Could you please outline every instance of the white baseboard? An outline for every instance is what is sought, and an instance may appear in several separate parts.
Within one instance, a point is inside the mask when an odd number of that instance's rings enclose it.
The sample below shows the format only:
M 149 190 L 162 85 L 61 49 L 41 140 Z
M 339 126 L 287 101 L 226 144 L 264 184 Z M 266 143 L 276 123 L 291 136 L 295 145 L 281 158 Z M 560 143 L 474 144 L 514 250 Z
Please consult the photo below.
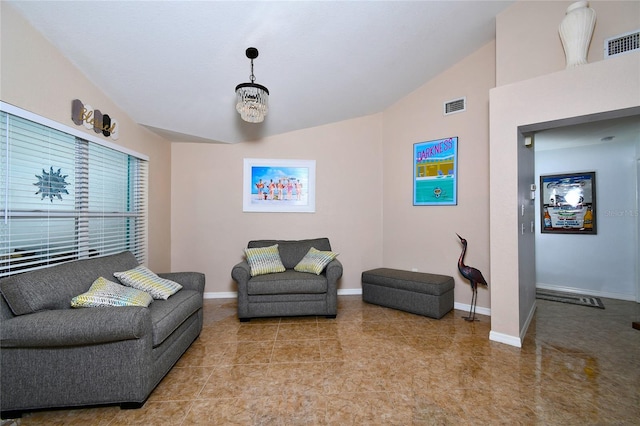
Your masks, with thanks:
M 237 298 L 237 292 L 205 292 L 203 296 L 205 300 L 206 299 L 234 298 Z M 362 288 L 355 288 L 353 289 L 338 289 L 338 295 L 362 295 Z M 470 305 L 454 302 L 454 309 L 468 312 L 470 309 Z M 476 307 L 476 313 L 482 315 L 491 316 L 491 312 L 490 308 Z
M 339 295 L 362 295 L 362 288 L 356 288 L 352 289 L 339 289 L 337 293 Z
M 524 339 L 532 320 L 533 320 L 537 306 L 537 303 L 534 299 L 534 302 L 525 322 L 520 332 L 520 342 L 524 341 Z
M 467 312 L 471 309 L 471 305 L 457 302 L 454 302 L 454 309 Z M 489 308 L 480 307 L 476 306 L 476 314 L 486 315 L 487 316 L 491 316 L 491 309 Z
M 521 348 L 527 331 L 534 317 L 536 309 L 536 304 L 535 301 L 528 315 L 519 337 L 517 337 L 493 331 L 494 330 L 490 331 L 489 340 L 494 341 Z
M 520 348 L 522 347 L 522 340 L 521 338 L 493 331 L 490 331 L 489 338 L 492 341 L 502 343 Z
M 236 299 L 237 297 L 237 292 L 205 292 L 203 296 L 204 299 L 214 299 L 227 298 L 231 298 Z
M 620 300 L 631 301 L 636 301 L 635 295 L 624 294 L 601 291 L 592 290 L 588 289 L 556 285 L 552 284 L 540 283 L 536 283 L 536 288 L 547 290 L 563 292 L 577 294 L 587 294 L 591 296 L 598 297 L 608 298 Z

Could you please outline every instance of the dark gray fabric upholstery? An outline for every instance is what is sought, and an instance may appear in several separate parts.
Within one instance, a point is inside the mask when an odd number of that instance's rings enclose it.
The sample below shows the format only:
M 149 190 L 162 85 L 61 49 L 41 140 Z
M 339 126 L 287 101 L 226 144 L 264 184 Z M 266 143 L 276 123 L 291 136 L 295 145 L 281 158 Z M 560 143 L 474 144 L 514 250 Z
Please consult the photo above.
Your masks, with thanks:
M 69 309 L 42 311 L 31 314 L 18 316 L 3 321 L 0 339 L 2 347 L 49 347 L 72 346 L 95 344 L 140 338 L 150 331 L 151 321 L 150 310 L 140 307 L 122 307 L 112 308 Z
M 248 298 L 250 303 L 264 303 L 287 302 L 319 301 L 326 301 L 326 293 L 314 294 L 304 294 L 294 293 L 292 294 L 284 294 L 262 295 L 250 295 Z
M 266 247 L 277 244 L 282 262 L 287 271 L 280 273 L 261 275 L 251 277 L 249 264 L 245 261 L 239 263 L 233 267 L 231 275 L 238 285 L 238 317 L 243 320 L 260 317 L 287 316 L 322 315 L 331 317 L 337 315 L 337 283 L 344 271 L 341 262 L 335 259 L 329 263 L 320 275 L 299 272 L 292 270 L 312 247 L 322 251 L 332 251 L 328 237 L 304 240 L 256 240 L 248 242 L 248 248 Z
M 328 238 L 315 238 L 317 239 L 297 240 L 256 240 L 248 242 L 248 248 L 267 247 L 278 243 L 278 248 L 281 260 L 286 269 L 293 269 L 307 253 L 311 247 L 315 248 L 322 251 L 331 251 L 331 247 Z
M 317 275 L 291 270 L 284 271 L 286 272 L 261 275 L 253 277 L 248 284 L 248 295 L 271 294 L 313 293 L 326 293 L 327 289 L 327 278 L 323 275 Z
M 265 302 L 251 304 L 251 317 L 255 318 L 264 317 L 273 317 L 275 312 L 277 312 L 276 316 L 298 316 L 319 315 L 332 316 L 337 314 L 324 313 L 326 312 L 326 300 L 318 301 L 311 301 L 297 300 L 295 301 Z M 310 314 L 309 312 L 315 312 L 314 314 Z
M 157 385 L 164 376 L 178 360 L 182 354 L 198 336 L 202 328 L 203 318 L 203 311 L 200 310 L 188 318 L 171 334 L 167 338 L 163 343 L 157 346 L 152 349 L 152 358 L 155 362 L 154 367 L 154 383 Z
M 432 295 L 440 295 L 446 293 L 454 288 L 454 282 L 452 277 L 443 275 L 416 272 L 385 268 L 379 268 L 373 270 L 362 272 L 362 281 L 371 284 Z
M 362 293 L 363 301 L 379 305 L 439 319 L 453 309 L 454 299 L 454 279 L 449 276 L 414 272 L 384 268 L 362 272 Z
M 183 287 L 183 289 L 192 290 L 200 293 L 204 293 L 205 281 L 204 274 L 196 272 L 176 272 L 172 273 L 158 273 L 157 275 L 162 278 L 168 279 L 180 283 Z
M 114 282 L 119 281 L 113 276 L 113 272 L 130 269 L 139 265 L 133 253 L 124 252 L 116 255 L 80 260 L 26 273 L 19 274 L 0 280 L 0 291 L 16 316 L 48 309 L 65 309 L 70 307 L 70 302 L 72 298 L 87 291 L 97 278 L 102 277 Z
M 2 412 L 11 411 L 28 411 L 41 408 L 56 407 L 74 407 L 97 404 L 113 404 L 125 402 L 144 402 L 151 386 L 153 364 L 151 346 L 151 333 L 140 339 L 119 341 L 94 345 L 73 346 L 52 348 L 2 348 Z
M 160 345 L 171 334 L 177 329 L 184 320 L 202 308 L 202 294 L 193 290 L 182 289 L 170 297 L 166 300 L 154 300 L 152 309 L 150 309 L 153 334 L 153 343 L 154 347 Z
M 3 414 L 46 408 L 107 404 L 118 404 L 132 406 L 143 404 L 156 386 L 200 333 L 203 324 L 202 303 L 205 281 L 204 274 L 193 272 L 157 274 L 181 284 L 184 288 L 166 300 L 155 300 L 147 307 L 112 307 L 71 309 L 70 298 L 87 290 L 93 281 L 101 275 L 117 282 L 112 273 L 138 266 L 131 252 L 57 265 L 45 270 L 29 272 L 0 280 L 3 295 L 0 299 L 0 361 L 1 391 L 0 406 Z M 7 293 L 19 312 L 36 309 L 33 313 L 15 315 L 7 303 Z M 37 280 L 41 280 L 43 294 L 38 294 Z M 46 294 L 54 296 L 55 302 L 46 302 Z M 39 302 L 23 301 L 21 297 L 32 297 Z M 64 290 L 56 292 L 58 286 Z

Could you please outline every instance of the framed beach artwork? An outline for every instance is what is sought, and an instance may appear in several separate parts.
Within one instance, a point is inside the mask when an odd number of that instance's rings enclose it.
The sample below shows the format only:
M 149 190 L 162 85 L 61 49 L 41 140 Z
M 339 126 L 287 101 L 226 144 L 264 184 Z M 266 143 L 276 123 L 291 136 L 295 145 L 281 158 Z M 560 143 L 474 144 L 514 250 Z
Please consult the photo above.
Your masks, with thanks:
M 450 137 L 431 141 L 418 143 L 413 145 L 413 206 L 457 205 L 457 151 L 458 137 Z
M 315 212 L 315 160 L 249 159 L 244 159 L 243 186 L 243 212 Z
M 597 233 L 596 208 L 596 195 L 595 172 L 540 175 L 540 201 L 541 207 L 540 211 L 541 233 L 577 234 L 589 234 L 593 235 Z

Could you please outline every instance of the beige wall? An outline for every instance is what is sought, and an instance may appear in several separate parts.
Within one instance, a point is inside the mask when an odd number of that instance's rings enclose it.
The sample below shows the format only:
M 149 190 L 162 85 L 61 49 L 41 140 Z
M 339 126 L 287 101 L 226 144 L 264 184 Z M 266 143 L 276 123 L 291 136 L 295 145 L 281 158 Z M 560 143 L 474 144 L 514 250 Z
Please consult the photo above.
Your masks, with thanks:
M 76 127 L 71 120 L 71 105 L 73 99 L 78 99 L 116 118 L 120 125 L 120 136 L 117 142 L 106 137 L 105 140 L 149 156 L 149 239 L 148 264 L 151 269 L 168 271 L 170 266 L 170 143 L 135 123 L 103 93 L 36 31 L 6 2 L 0 2 L 1 30 L 0 99 L 5 102 L 69 126 Z M 83 126 L 77 126 L 79 130 L 87 131 Z M 96 132 L 88 131 L 94 136 Z
M 565 15 L 566 9 L 575 1 L 519 1 L 496 17 L 496 57 L 497 69 L 496 78 L 497 86 L 508 84 L 551 73 L 565 69 L 566 65 L 563 47 L 557 30 Z M 596 13 L 596 23 L 587 59 L 589 63 L 602 60 L 604 56 L 604 40 L 623 33 L 640 29 L 640 1 L 589 1 L 590 6 Z
M 533 306 L 532 300 L 527 304 L 520 304 L 521 298 L 532 292 L 535 285 L 535 276 L 521 277 L 519 269 L 535 270 L 534 246 L 521 244 L 520 227 L 524 221 L 527 230 L 529 218 L 522 220 L 519 215 L 519 205 L 527 196 L 526 185 L 534 182 L 533 172 L 529 177 L 518 166 L 518 150 L 523 149 L 518 140 L 518 127 L 590 115 L 640 106 L 640 78 L 628 78 L 628 75 L 640 76 L 640 54 L 630 54 L 515 84 L 496 88 L 491 93 L 491 145 L 490 149 L 491 179 L 491 237 L 490 241 L 492 284 L 491 302 L 492 306 L 492 335 L 498 340 L 516 341 L 522 338 Z M 529 256 L 518 256 L 519 251 L 526 251 Z M 534 209 L 530 206 L 527 215 Z
M 533 170 L 528 161 L 519 128 L 557 120 L 587 121 L 587 115 L 640 106 L 640 53 L 636 52 L 605 60 L 594 52 L 602 48 L 602 42 L 592 41 L 589 58 L 595 62 L 566 71 L 561 43 L 557 35 L 557 24 L 542 23 L 536 26 L 540 19 L 531 19 L 537 16 L 549 16 L 542 12 L 558 6 L 545 2 L 518 2 L 497 17 L 497 73 L 499 86 L 490 92 L 490 223 L 492 339 L 516 345 L 520 344 L 535 306 L 535 276 L 523 271 L 535 271 L 534 242 L 529 235 L 521 236 L 520 230 L 523 223 L 528 231 L 533 209 L 532 203 L 526 203 L 529 183 L 534 183 Z M 640 15 L 637 2 L 592 2 L 598 16 L 596 28 L 602 39 L 640 27 Z M 559 46 L 561 57 L 553 57 L 548 53 Z M 519 47 L 524 33 L 529 34 L 525 47 Z M 561 21 L 565 8 L 572 2 L 562 2 Z M 520 206 L 524 203 L 526 207 L 525 217 L 521 216 Z
M 339 289 L 359 291 L 361 271 L 382 266 L 449 274 L 456 278 L 456 303 L 469 303 L 470 291 L 454 267 L 461 248 L 453 233 L 458 232 L 470 241 L 467 263 L 481 269 L 491 284 L 490 291 L 480 290 L 478 307 L 492 307 L 492 335 L 519 338 L 527 305 L 520 306 L 519 264 L 518 209 L 520 196 L 517 145 L 517 126 L 640 104 L 638 53 L 602 61 L 602 39 L 640 27 L 640 2 L 591 2 L 599 17 L 588 60 L 597 62 L 567 72 L 557 27 L 569 2 L 517 2 L 497 17 L 497 42 L 490 43 L 380 114 L 289 133 L 254 142 L 226 145 L 179 143 L 170 148 L 167 142 L 136 124 L 14 12 L 10 5 L 1 2 L 2 27 L 0 99 L 62 123 L 70 123 L 70 100 L 77 98 L 115 116 L 122 126 L 118 144 L 150 156 L 150 204 L 149 267 L 160 270 L 199 270 L 207 275 L 207 293 L 236 291 L 230 276 L 231 267 L 242 258 L 242 251 L 249 239 L 329 236 L 346 269 Z M 317 161 L 316 213 L 242 213 L 242 158 L 313 159 Z M 412 143 L 449 136 L 459 136 L 459 204 L 447 207 L 412 207 Z M 442 117 L 442 101 L 466 95 L 468 112 Z M 491 90 L 491 131 L 489 136 L 489 90 L 497 84 L 500 88 Z
M 481 270 L 486 279 L 491 282 L 489 263 L 489 90 L 495 86 L 495 43 L 491 42 L 429 82 L 385 111 L 383 117 L 383 153 L 384 165 L 383 206 L 383 266 L 409 270 L 416 268 L 420 271 L 454 276 L 455 282 L 455 302 L 470 305 L 471 295 L 469 283 L 457 271 L 457 262 L 462 247 L 456 233 L 467 239 L 470 245 L 464 262 Z M 413 206 L 413 144 L 458 135 L 458 204 L 454 206 Z M 464 96 L 467 102 L 467 111 L 447 116 L 443 116 L 443 103 Z M 478 307 L 489 308 L 489 291 L 483 288 L 478 291 Z
M 179 188 L 172 193 L 172 270 L 194 269 L 206 272 L 208 293 L 230 293 L 237 290 L 230 276 L 231 267 L 240 260 L 248 240 L 262 238 L 306 238 L 327 235 L 345 266 L 345 273 L 338 290 L 361 290 L 360 276 L 362 271 L 381 266 L 452 275 L 456 281 L 455 299 L 458 303 L 469 304 L 471 295 L 468 283 L 459 274 L 456 266 L 461 247 L 456 232 L 468 239 L 470 245 L 467 263 L 480 268 L 489 281 L 488 92 L 495 84 L 495 44 L 491 43 L 380 114 L 290 133 L 258 141 L 232 145 L 174 144 L 172 150 L 172 188 Z M 316 213 L 243 213 L 241 192 L 243 158 L 313 159 L 317 161 Z M 458 206 L 416 207 L 412 206 L 412 148 L 414 143 L 448 136 L 459 136 L 459 202 Z M 443 102 L 461 96 L 467 96 L 467 111 L 446 117 L 442 115 Z M 489 291 L 481 289 L 477 306 L 489 308 Z
M 243 259 L 243 250 L 250 239 L 301 239 L 327 236 L 344 265 L 344 274 L 339 284 L 339 290 L 360 289 L 360 275 L 362 271 L 382 265 L 382 184 L 381 117 L 379 114 L 318 127 L 301 130 L 257 141 L 230 145 L 214 144 L 174 143 L 172 149 L 172 269 L 177 270 L 196 270 L 206 273 L 206 293 L 234 293 L 237 289 L 230 276 L 232 266 Z M 259 213 L 242 211 L 243 158 L 316 160 L 316 213 Z
M 240 260 L 248 240 L 262 238 L 306 238 L 327 235 L 345 266 L 345 273 L 338 290 L 361 290 L 360 276 L 362 271 L 380 266 L 452 275 L 456 281 L 455 299 L 457 303 L 469 304 L 471 295 L 468 282 L 459 275 L 456 265 L 461 248 L 456 232 L 470 240 L 466 262 L 482 270 L 490 281 L 489 258 L 488 98 L 490 89 L 495 86 L 495 46 L 492 42 L 380 114 L 290 133 L 258 141 L 232 145 L 177 143 L 172 148 L 172 187 L 177 188 L 172 195 L 172 270 L 192 269 L 206 272 L 208 293 L 231 293 L 237 289 L 230 277 L 231 267 Z M 313 159 L 317 161 L 316 213 L 243 213 L 241 195 L 243 158 Z M 412 205 L 412 148 L 415 143 L 449 136 L 459 136 L 459 205 L 438 207 L 416 207 Z M 444 102 L 461 96 L 467 96 L 467 111 L 445 117 L 441 114 Z M 479 292 L 478 307 L 489 308 L 489 292 L 483 288 Z

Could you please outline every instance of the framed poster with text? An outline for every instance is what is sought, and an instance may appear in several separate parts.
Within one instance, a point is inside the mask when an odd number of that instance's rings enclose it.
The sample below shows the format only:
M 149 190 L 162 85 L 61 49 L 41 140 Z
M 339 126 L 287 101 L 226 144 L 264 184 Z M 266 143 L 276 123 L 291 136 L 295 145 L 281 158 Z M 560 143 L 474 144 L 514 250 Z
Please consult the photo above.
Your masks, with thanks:
M 582 234 L 596 234 L 597 227 L 596 212 L 596 193 L 595 172 L 546 175 L 540 175 L 541 233 Z
M 438 205 L 457 205 L 457 136 L 425 142 L 417 143 L 413 145 L 413 206 Z

